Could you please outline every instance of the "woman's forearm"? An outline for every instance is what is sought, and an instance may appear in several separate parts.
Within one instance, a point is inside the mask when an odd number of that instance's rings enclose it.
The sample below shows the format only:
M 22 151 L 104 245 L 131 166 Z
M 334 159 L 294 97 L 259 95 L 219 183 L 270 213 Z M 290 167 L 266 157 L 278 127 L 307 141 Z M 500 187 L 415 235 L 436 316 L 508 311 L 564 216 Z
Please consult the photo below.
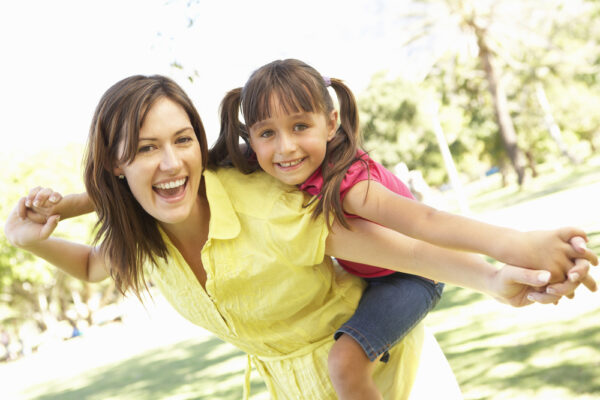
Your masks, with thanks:
M 58 238 L 51 237 L 45 240 L 22 248 L 45 260 L 51 264 L 76 278 L 86 281 L 95 282 L 105 279 L 108 275 L 105 268 L 102 268 L 98 262 L 97 249 L 88 245 L 76 243 Z

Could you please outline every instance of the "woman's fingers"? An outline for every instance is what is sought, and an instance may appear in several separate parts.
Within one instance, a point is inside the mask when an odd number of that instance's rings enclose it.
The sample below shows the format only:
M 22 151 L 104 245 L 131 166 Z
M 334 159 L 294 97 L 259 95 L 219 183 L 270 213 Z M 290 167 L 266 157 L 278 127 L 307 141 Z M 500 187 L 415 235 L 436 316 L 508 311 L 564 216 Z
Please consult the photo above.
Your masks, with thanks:
M 54 215 L 50 217 L 49 217 L 45 224 L 44 225 L 41 229 L 40 233 L 40 237 L 41 239 L 45 239 L 49 237 L 55 229 L 57 226 L 60 219 L 59 215 Z
M 540 292 L 532 290 L 528 293 L 527 298 L 531 301 L 543 304 L 558 304 L 559 300 L 560 300 L 561 296 L 556 295 L 545 292 Z
M 572 246 L 577 252 L 577 256 L 573 257 L 583 258 L 587 259 L 593 265 L 598 265 L 598 256 L 587 248 L 586 241 L 584 237 L 578 236 L 573 236 L 569 241 Z

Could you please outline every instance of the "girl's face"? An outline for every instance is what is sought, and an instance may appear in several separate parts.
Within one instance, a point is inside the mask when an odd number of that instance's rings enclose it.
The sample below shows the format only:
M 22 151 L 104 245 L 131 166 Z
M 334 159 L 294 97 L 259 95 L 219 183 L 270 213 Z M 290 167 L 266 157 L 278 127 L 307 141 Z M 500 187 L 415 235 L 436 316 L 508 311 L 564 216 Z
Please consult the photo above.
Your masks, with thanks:
M 256 154 L 258 163 L 264 171 L 281 181 L 290 185 L 299 185 L 308 179 L 321 164 L 325 158 L 327 143 L 334 137 L 337 126 L 337 111 L 333 111 L 328 115 L 321 112 L 301 112 L 287 115 L 282 109 L 275 109 L 272 117 L 256 123 L 250 127 L 249 132 L 250 145 Z
M 176 224 L 185 221 L 197 204 L 202 165 L 200 146 L 185 110 L 178 104 L 167 98 L 161 98 L 149 110 L 140 130 L 136 156 L 131 163 L 121 165 L 113 170 L 116 175 L 124 174 L 132 194 L 146 212 L 162 224 Z

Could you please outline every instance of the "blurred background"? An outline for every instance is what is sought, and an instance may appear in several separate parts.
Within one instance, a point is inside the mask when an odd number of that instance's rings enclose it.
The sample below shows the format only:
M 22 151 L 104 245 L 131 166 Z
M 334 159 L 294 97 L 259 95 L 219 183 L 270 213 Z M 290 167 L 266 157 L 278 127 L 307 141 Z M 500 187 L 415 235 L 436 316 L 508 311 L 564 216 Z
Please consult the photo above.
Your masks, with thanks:
M 218 133 L 218 105 L 226 91 L 242 85 L 253 70 L 275 59 L 298 58 L 312 65 L 324 75 L 345 80 L 357 96 L 365 149 L 409 184 L 419 199 L 436 207 L 519 229 L 546 229 L 570 224 L 584 228 L 589 234 L 589 246 L 600 254 L 600 155 L 600 23 L 600 2 L 579 0 L 470 0 L 244 1 L 157 0 L 105 1 L 29 1 L 0 3 L 1 66 L 0 161 L 3 172 L 0 218 L 4 221 L 18 199 L 37 185 L 50 186 L 64 194 L 82 190 L 81 157 L 94 107 L 104 91 L 116 81 L 133 74 L 165 74 L 181 84 L 196 104 L 212 144 Z M 175 316 L 157 293 L 142 307 L 134 296 L 123 298 L 110 282 L 89 285 L 71 278 L 25 252 L 14 248 L 0 235 L 0 398 L 78 399 L 240 398 L 245 358 L 238 351 Z M 473 292 L 449 286 L 441 304 L 427 319 L 451 364 L 468 399 L 590 399 L 600 397 L 600 304 L 597 294 L 580 287 L 574 299 L 555 306 L 534 306 L 516 310 Z M 61 222 L 56 235 L 83 241 L 93 236 L 93 215 Z M 265 398 L 265 388 L 253 373 L 253 398 Z

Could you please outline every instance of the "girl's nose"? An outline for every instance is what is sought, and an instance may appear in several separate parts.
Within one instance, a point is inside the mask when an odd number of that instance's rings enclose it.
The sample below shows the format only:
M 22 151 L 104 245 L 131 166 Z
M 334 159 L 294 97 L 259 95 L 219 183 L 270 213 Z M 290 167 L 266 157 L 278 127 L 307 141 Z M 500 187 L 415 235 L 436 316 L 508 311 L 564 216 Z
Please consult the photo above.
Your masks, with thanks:
M 283 154 L 288 153 L 294 152 L 296 149 L 296 143 L 294 138 L 293 135 L 287 134 L 283 134 L 279 135 L 278 142 L 278 148 L 279 152 Z

